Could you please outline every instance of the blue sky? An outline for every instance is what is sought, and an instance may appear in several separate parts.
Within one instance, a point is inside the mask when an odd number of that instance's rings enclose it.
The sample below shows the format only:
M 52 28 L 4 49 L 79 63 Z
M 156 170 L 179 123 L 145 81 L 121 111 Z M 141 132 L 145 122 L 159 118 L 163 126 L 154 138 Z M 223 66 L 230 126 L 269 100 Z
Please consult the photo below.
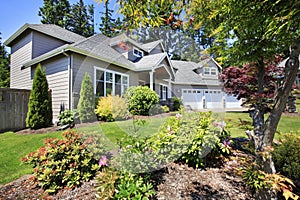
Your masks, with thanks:
M 43 7 L 43 0 L 7 0 L 5 1 L 1 1 L 0 6 L 0 20 L 1 44 L 6 40 L 25 23 L 36 24 L 40 23 L 40 19 L 41 19 L 38 15 L 39 7 Z M 95 23 L 99 24 L 100 16 L 99 12 L 103 9 L 103 4 L 99 4 L 93 0 L 84 0 L 84 4 L 94 4 L 95 8 Z M 78 0 L 68 0 L 72 4 L 78 2 Z M 113 9 L 117 6 L 111 3 L 110 7 Z M 96 33 L 98 31 L 98 24 L 95 29 Z

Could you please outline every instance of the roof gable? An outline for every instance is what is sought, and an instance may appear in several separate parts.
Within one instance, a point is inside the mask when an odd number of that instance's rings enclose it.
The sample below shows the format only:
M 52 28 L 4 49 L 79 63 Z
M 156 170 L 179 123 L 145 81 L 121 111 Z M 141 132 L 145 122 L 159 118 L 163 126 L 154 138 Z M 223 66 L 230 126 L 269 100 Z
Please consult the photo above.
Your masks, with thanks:
M 84 39 L 86 38 L 82 36 L 62 28 L 56 25 L 50 24 L 30 24 L 26 23 L 20 28 L 8 39 L 3 43 L 7 46 L 10 46 L 14 40 L 15 40 L 21 36 L 22 34 L 28 30 L 33 30 L 44 34 L 52 37 L 66 42 L 67 43 L 73 43 Z

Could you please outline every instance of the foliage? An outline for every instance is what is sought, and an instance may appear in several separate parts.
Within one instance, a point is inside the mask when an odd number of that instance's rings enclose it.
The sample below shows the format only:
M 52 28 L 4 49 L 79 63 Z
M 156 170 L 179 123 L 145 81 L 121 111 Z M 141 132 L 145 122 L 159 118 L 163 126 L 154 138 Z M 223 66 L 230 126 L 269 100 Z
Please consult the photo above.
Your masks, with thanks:
M 75 114 L 74 113 L 72 110 L 65 110 L 61 112 L 58 116 L 59 121 L 59 125 L 65 125 L 69 124 L 70 125 L 74 125 L 75 122 L 74 121 Z
M 246 164 L 248 165 L 246 167 L 241 169 L 242 176 L 245 182 L 256 192 L 261 191 L 264 189 L 273 189 L 281 193 L 286 200 L 290 198 L 295 200 L 300 199 L 298 195 L 293 193 L 293 189 L 295 186 L 292 180 L 291 180 L 280 174 L 269 174 L 257 169 L 258 165 L 254 163 L 250 164 Z
M 145 172 L 152 171 L 168 163 L 178 160 L 182 160 L 194 166 L 198 167 L 203 166 L 205 157 L 212 152 L 216 155 L 222 154 L 227 155 L 229 154 L 231 149 L 228 138 L 228 134 L 222 134 L 224 131 L 224 126 L 212 124 L 211 113 L 185 113 L 184 115 L 178 114 L 175 116 L 168 118 L 165 123 L 161 125 L 158 132 L 145 138 L 132 135 L 120 141 L 120 154 L 112 162 L 118 168 L 132 172 Z
M 83 79 L 81 86 L 80 96 L 78 104 L 78 110 L 81 122 L 89 122 L 95 120 L 94 107 L 94 95 L 92 82 L 88 73 L 86 73 Z
M 116 188 L 116 192 L 114 196 L 117 199 L 145 199 L 150 199 L 155 193 L 152 184 L 149 182 L 144 182 L 146 181 L 143 177 L 133 174 L 125 172 L 123 172 L 120 176 L 120 177 L 117 181 Z
M 170 108 L 166 105 L 162 106 L 161 107 L 165 113 L 166 113 L 170 112 Z
M 119 95 L 115 96 L 108 95 L 107 97 L 103 97 L 99 99 L 98 104 L 95 110 L 95 112 L 99 120 L 107 121 L 111 121 L 127 119 L 129 116 L 128 110 L 127 109 L 127 105 L 125 101 L 122 97 L 118 96 Z
M 10 64 L 9 66 L 10 61 L 9 56 L 5 49 L 4 45 L 2 45 L 1 41 L 1 37 L 0 38 L 0 88 L 2 88 L 9 87 L 10 85 Z M 0 34 L 1 35 L 1 32 Z
M 45 72 L 42 70 L 42 66 L 39 64 L 35 71 L 33 82 L 28 105 L 28 111 L 26 121 L 27 128 L 28 127 L 32 129 L 37 129 L 47 127 L 51 125 L 52 123 L 52 108 L 51 97 L 48 90 L 49 90 Z
M 103 171 L 99 171 L 96 176 L 96 190 L 98 199 L 104 200 L 108 200 L 113 198 L 115 193 L 116 188 L 115 187 L 117 179 L 118 181 L 119 176 L 118 172 L 113 169 L 113 168 L 106 167 L 101 170 Z
M 91 5 L 85 5 L 83 0 L 78 0 L 80 1 L 75 4 L 73 4 L 70 8 L 70 12 L 68 16 L 66 29 L 71 31 L 80 35 L 87 37 L 94 35 L 94 7 L 91 3 Z
M 165 112 L 164 109 L 164 107 L 159 104 L 156 104 L 152 106 L 149 111 L 149 115 L 154 115 L 161 114 Z
M 122 22 L 123 23 L 119 17 L 116 19 L 112 18 L 112 16 L 113 12 L 115 11 L 109 8 L 109 4 L 110 2 L 108 0 L 104 2 L 104 12 L 100 12 L 101 16 L 101 23 L 99 28 L 102 34 L 109 37 L 116 36 L 114 35 L 118 34 L 123 28 Z
M 152 184 L 146 180 L 143 176 L 122 171 L 117 171 L 110 167 L 105 167 L 98 173 L 96 177 L 97 183 L 96 187 L 97 195 L 98 199 L 104 200 L 109 199 L 148 199 L 155 194 Z
M 151 107 L 159 102 L 159 98 L 156 92 L 145 86 L 132 86 L 127 89 L 124 95 L 124 99 L 125 98 L 128 105 L 129 112 L 134 115 L 149 115 L 149 110 L 150 112 Z
M 275 145 L 275 150 L 273 153 L 274 162 L 277 169 L 279 171 L 283 174 L 295 180 L 300 180 L 300 165 L 299 167 L 300 159 L 300 148 L 299 150 L 300 142 L 300 136 L 291 133 L 289 134 L 284 134 L 280 140 L 280 144 L 276 146 Z
M 72 187 L 80 185 L 82 181 L 87 181 L 94 177 L 96 172 L 99 170 L 99 166 L 93 156 L 94 155 L 85 148 L 89 141 L 82 141 L 81 137 L 75 132 L 68 131 L 63 133 L 64 139 L 55 139 L 51 138 L 45 140 L 45 146 L 41 147 L 38 151 L 30 153 L 21 160 L 26 163 L 33 164 L 34 169 L 33 172 L 40 186 L 48 192 L 53 193 L 66 186 L 68 187 Z
M 66 28 L 67 22 L 68 17 L 70 12 L 70 4 L 68 0 L 44 0 L 43 6 L 39 8 L 39 10 L 38 15 L 42 18 L 41 21 L 42 24 L 54 24 L 64 28 Z
M 231 94 L 235 96 L 239 99 L 246 99 L 245 103 L 249 105 L 256 104 L 260 98 L 264 104 L 271 106 L 272 105 L 276 90 L 279 86 L 279 77 L 281 77 L 283 73 L 283 69 L 278 67 L 278 65 L 282 60 L 281 56 L 276 56 L 274 61 L 265 61 L 266 65 L 265 69 L 264 78 L 263 92 L 258 93 L 258 84 L 257 86 L 258 78 L 257 76 L 258 72 L 258 66 L 253 63 L 244 64 L 242 68 L 236 67 L 229 67 L 223 70 L 222 74 L 219 76 L 224 83 L 224 89 L 227 94 Z
M 181 99 L 177 97 L 172 97 L 173 101 L 173 111 L 179 111 L 181 107 L 182 105 L 183 107 L 183 103 Z

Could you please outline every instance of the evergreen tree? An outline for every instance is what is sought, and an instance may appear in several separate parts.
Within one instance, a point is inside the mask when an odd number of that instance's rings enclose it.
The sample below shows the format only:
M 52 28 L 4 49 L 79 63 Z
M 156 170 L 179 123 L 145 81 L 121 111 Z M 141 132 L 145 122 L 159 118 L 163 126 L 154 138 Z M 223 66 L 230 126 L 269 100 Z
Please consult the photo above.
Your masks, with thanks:
M 28 105 L 28 111 L 26 121 L 27 128 L 28 127 L 32 129 L 37 129 L 47 127 L 51 125 L 52 123 L 52 108 L 51 97 L 48 90 L 49 90 L 45 72 L 42 70 L 42 66 L 39 64 L 35 71 L 32 87 L 32 88 Z
M 46 24 L 55 24 L 59 26 L 64 28 L 66 27 L 70 11 L 70 4 L 68 0 L 44 0 L 44 4 L 42 8 L 41 6 L 38 13 L 38 15 L 42 17 L 41 22 L 41 23 Z
M 105 3 L 104 6 L 105 11 L 99 13 L 103 16 L 101 16 L 101 23 L 99 28 L 102 34 L 109 37 L 112 37 L 118 34 L 123 28 L 123 22 L 119 17 L 116 19 L 112 18 L 112 13 L 115 12 L 111 9 L 109 9 L 109 0 L 108 0 L 103 3 Z
M 67 29 L 73 32 L 81 35 L 87 37 L 92 36 L 94 33 L 94 6 L 92 5 L 85 5 L 83 1 L 84 0 L 80 0 L 80 1 L 73 5 L 71 7 L 69 18 L 68 22 Z
M 9 56 L 6 51 L 4 46 L 2 45 L 1 40 L 1 36 L 0 38 L 0 88 L 7 87 L 11 86 L 10 85 L 10 71 L 9 60 Z M 1 32 L 0 34 L 1 35 Z
M 80 96 L 78 106 L 79 115 L 81 122 L 89 122 L 95 120 L 96 118 L 94 111 L 94 105 L 95 107 L 94 100 L 94 95 L 92 82 L 88 73 L 86 73 L 83 79 L 81 87 Z

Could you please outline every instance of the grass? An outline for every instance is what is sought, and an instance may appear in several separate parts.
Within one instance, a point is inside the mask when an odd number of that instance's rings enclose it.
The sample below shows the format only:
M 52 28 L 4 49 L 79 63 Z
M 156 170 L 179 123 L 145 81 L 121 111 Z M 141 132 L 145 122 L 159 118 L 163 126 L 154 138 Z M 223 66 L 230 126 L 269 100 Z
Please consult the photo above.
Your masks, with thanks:
M 29 153 L 36 150 L 41 146 L 42 146 L 45 138 L 61 138 L 61 132 L 42 134 L 34 134 L 18 135 L 11 132 L 7 132 L 0 135 L 0 184 L 4 184 L 12 181 L 26 174 L 30 174 L 32 171 L 32 167 L 28 165 L 21 165 L 20 159 Z M 126 121 L 121 121 L 110 123 L 100 123 L 99 125 L 77 128 L 77 131 L 82 134 L 89 133 L 104 134 L 109 147 L 113 148 L 117 146 L 117 141 L 122 138 L 126 137 L 128 135 L 133 134 L 133 120 L 128 120 Z M 244 128 L 251 125 L 251 119 L 247 113 L 224 113 L 222 114 L 215 114 L 214 118 L 219 118 L 218 120 L 226 119 L 225 120 L 233 137 L 246 137 Z M 155 118 L 146 118 L 144 126 L 142 126 L 138 129 L 137 134 L 142 137 L 150 135 L 157 132 L 159 127 L 166 119 L 166 117 L 159 117 Z M 292 131 L 296 133 L 300 128 L 300 117 L 294 117 L 282 116 L 278 129 L 281 132 L 288 132 Z
M 23 135 L 15 134 L 12 132 L 6 132 L 0 135 L 0 184 L 4 184 L 12 181 L 26 174 L 32 173 L 32 167 L 28 165 L 21 164 L 20 159 L 29 153 L 34 151 L 43 145 L 45 138 L 62 138 L 61 132 L 50 133 L 44 134 L 25 134 Z M 133 133 L 131 119 L 126 121 L 121 121 L 109 123 L 102 123 L 98 125 L 78 128 L 77 131 L 82 134 L 89 133 L 103 134 L 105 135 L 108 148 L 113 148 L 117 146 L 117 141 L 120 139 L 125 137 L 129 134 Z M 146 123 L 136 133 L 141 136 L 145 136 L 150 135 L 158 131 L 158 128 L 162 122 L 163 123 L 166 117 L 161 118 L 145 118 Z
M 248 127 L 251 128 L 252 123 L 252 119 L 250 118 L 248 113 L 243 113 L 229 112 L 225 114 L 225 122 L 226 122 L 233 137 L 246 137 L 245 131 Z M 287 133 L 291 132 L 296 133 L 300 130 L 300 117 L 294 116 L 282 116 L 278 126 L 277 129 L 277 133 L 274 138 L 276 138 L 282 133 Z
M 22 175 L 31 173 L 32 169 L 30 166 L 21 164 L 20 159 L 29 153 L 37 149 L 42 146 L 45 138 L 53 137 L 57 138 L 61 137 L 61 132 L 52 133 L 44 134 L 20 135 L 15 134 L 12 132 L 6 132 L 0 135 L 0 184 L 3 184 L 9 182 L 22 176 Z

